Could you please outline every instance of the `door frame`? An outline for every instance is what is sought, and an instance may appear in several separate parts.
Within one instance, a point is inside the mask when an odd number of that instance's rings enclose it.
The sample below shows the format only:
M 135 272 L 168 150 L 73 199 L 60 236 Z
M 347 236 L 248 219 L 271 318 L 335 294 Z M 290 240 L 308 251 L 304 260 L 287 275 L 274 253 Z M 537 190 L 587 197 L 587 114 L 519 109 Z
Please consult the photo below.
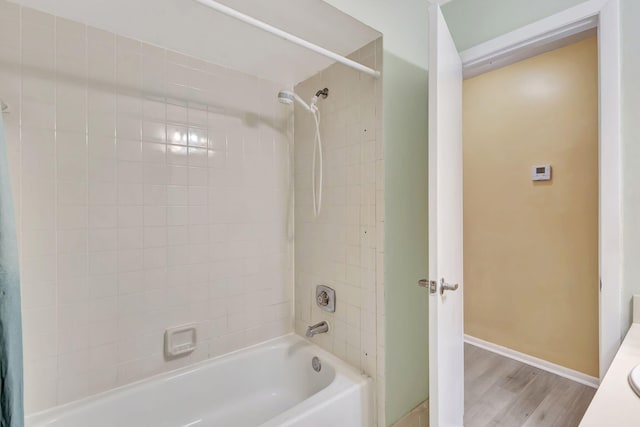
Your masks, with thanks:
M 548 50 L 548 46 L 591 28 L 598 28 L 599 100 L 599 281 L 599 376 L 602 381 L 620 345 L 623 332 L 621 317 L 622 271 L 623 256 L 622 247 L 622 200 L 621 117 L 621 79 L 620 12 L 619 0 L 590 0 L 461 52 L 464 75 L 469 76 L 479 74 L 512 63 Z

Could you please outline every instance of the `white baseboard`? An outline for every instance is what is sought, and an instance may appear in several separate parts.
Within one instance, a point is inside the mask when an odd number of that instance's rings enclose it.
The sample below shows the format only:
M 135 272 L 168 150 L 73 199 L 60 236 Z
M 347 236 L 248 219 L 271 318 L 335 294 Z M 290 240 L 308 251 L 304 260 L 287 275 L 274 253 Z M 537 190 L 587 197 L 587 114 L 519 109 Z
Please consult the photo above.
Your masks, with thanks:
M 577 371 L 516 351 L 508 348 L 464 334 L 464 341 L 469 344 L 518 361 L 577 382 L 597 389 L 600 383 L 599 379 Z

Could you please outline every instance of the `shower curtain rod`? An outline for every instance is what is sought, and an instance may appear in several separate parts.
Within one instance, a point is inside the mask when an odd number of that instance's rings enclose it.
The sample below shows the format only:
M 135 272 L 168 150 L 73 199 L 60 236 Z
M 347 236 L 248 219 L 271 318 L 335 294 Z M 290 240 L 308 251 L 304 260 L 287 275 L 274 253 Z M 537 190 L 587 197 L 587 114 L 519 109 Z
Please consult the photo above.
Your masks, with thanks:
M 270 33 L 329 58 L 369 75 L 375 78 L 379 78 L 381 74 L 380 72 L 315 44 L 266 23 L 213 0 L 194 0 L 199 3 L 224 14 Z

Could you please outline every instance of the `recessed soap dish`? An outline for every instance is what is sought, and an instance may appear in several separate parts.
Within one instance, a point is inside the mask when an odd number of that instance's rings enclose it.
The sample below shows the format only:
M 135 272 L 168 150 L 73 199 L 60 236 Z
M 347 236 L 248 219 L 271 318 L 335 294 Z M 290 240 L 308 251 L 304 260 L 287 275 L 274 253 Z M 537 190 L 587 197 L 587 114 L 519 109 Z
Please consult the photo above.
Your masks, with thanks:
M 640 365 L 638 365 L 631 371 L 628 378 L 629 384 L 633 391 L 640 397 Z
M 165 329 L 165 353 L 167 357 L 172 358 L 188 354 L 195 350 L 197 341 L 196 324 L 192 323 Z

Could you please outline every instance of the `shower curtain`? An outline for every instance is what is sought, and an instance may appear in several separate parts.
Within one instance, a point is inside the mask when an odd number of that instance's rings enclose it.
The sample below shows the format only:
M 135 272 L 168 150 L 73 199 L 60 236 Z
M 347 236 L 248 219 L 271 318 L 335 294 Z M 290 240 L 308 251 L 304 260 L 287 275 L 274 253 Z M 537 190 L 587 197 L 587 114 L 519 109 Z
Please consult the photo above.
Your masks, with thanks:
M 0 427 L 20 427 L 24 426 L 23 401 L 23 373 L 22 350 L 21 305 L 20 297 L 17 236 L 12 199 L 2 115 L 0 112 Z

